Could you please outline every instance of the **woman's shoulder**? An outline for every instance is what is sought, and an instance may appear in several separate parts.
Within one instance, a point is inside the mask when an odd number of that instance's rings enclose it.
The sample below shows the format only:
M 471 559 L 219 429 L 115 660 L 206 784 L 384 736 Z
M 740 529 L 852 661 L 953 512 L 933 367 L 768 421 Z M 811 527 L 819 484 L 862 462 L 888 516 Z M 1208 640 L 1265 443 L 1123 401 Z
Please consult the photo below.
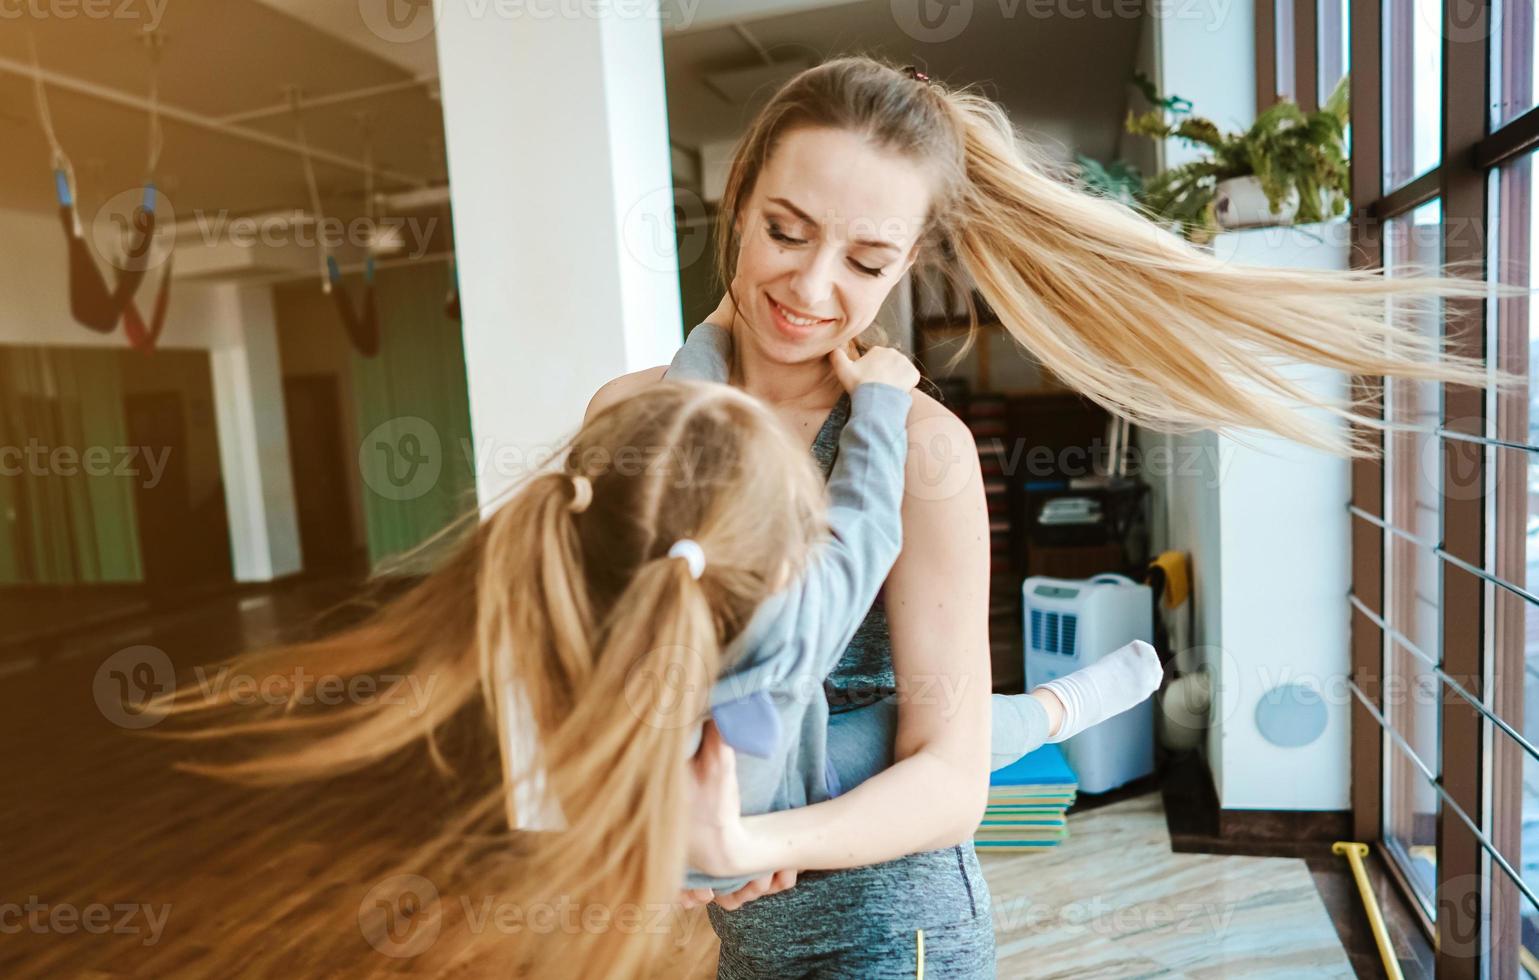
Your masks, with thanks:
M 905 468 L 905 535 L 912 541 L 920 523 L 946 527 L 981 498 L 981 466 L 976 438 L 969 427 L 948 407 L 922 391 L 915 390 L 907 422 L 907 440 L 909 447 Z
M 621 375 L 602 385 L 593 395 L 584 416 L 585 422 L 601 411 L 635 394 L 645 388 L 660 381 L 668 369 L 668 365 L 662 365 Z
M 912 391 L 912 401 L 907 421 L 911 442 L 918 430 L 928 435 L 940 435 L 952 440 L 962 440 L 969 444 L 975 443 L 971 430 L 952 410 L 932 396 L 917 388 Z

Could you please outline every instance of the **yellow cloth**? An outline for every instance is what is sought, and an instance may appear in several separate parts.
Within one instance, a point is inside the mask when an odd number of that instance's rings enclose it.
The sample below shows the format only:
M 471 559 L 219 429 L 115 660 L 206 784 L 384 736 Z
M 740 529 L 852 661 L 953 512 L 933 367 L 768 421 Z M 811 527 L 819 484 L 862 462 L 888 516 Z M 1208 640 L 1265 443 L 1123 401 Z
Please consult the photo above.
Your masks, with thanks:
M 1157 566 L 1163 570 L 1166 577 L 1165 596 L 1165 606 L 1172 609 L 1184 603 L 1191 592 L 1188 556 L 1185 552 L 1172 550 L 1163 552 L 1151 563 L 1151 567 Z

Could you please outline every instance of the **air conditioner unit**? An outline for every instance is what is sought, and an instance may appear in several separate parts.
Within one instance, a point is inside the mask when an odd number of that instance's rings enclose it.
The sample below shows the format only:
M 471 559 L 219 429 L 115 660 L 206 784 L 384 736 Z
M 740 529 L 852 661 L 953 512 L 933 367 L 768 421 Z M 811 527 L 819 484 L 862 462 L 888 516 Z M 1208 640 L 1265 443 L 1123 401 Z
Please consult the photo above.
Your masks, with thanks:
M 1023 583 L 1025 671 L 1027 690 L 1085 667 L 1134 640 L 1153 641 L 1153 590 L 1119 574 L 1101 574 L 1084 581 L 1032 576 Z M 1135 707 L 1086 730 L 1062 743 L 1064 754 L 1085 793 L 1102 793 L 1154 772 L 1154 704 L 1150 698 Z

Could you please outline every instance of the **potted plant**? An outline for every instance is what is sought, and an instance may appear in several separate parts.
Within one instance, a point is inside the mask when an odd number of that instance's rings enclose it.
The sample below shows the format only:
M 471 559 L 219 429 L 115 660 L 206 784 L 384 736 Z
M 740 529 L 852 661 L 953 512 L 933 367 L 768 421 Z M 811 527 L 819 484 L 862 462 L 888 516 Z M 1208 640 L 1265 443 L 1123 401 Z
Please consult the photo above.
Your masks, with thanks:
M 1083 154 L 1076 154 L 1077 182 L 1083 188 L 1096 194 L 1134 207 L 1141 198 L 1144 190 L 1143 178 L 1137 167 L 1119 159 L 1106 164 Z
M 1147 181 L 1141 202 L 1156 218 L 1177 224 L 1192 241 L 1206 241 L 1221 228 L 1317 222 L 1345 212 L 1349 193 L 1349 168 L 1344 135 L 1348 119 L 1348 79 L 1344 77 L 1320 109 L 1306 114 L 1292 100 L 1283 100 L 1263 111 L 1247 131 L 1224 133 L 1209 119 L 1190 115 L 1191 103 L 1177 97 L 1161 99 L 1150 81 L 1140 74 L 1135 80 L 1154 107 L 1140 115 L 1130 112 L 1125 126 L 1130 133 L 1156 139 L 1179 138 L 1208 150 L 1208 156 L 1161 172 Z

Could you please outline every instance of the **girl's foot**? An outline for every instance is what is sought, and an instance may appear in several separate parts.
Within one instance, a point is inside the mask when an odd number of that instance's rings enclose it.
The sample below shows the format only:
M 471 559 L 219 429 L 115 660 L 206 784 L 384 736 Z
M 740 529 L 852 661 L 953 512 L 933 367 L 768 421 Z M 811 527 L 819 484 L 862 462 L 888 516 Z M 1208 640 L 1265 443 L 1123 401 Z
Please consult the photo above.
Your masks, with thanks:
M 1059 698 L 1065 708 L 1062 722 L 1047 738 L 1047 742 L 1062 742 L 1084 730 L 1136 706 L 1152 695 L 1160 686 L 1163 674 L 1158 655 L 1151 645 L 1141 640 L 1135 640 L 1089 666 L 1041 685 Z
M 1086 668 L 1040 686 L 1026 695 L 994 695 L 992 706 L 991 771 L 1005 767 L 1045 743 L 1063 741 L 1084 730 L 1133 707 L 1152 695 L 1162 682 L 1162 669 L 1157 655 L 1151 645 L 1137 639 Z

